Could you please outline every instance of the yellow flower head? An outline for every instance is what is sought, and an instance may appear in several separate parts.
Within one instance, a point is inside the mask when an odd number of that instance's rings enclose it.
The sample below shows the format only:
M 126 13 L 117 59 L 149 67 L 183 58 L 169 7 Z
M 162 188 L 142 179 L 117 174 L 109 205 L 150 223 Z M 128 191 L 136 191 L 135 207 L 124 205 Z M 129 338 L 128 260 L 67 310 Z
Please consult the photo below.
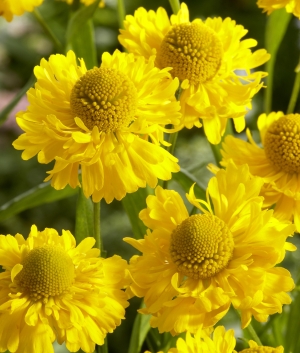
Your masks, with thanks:
M 263 9 L 263 12 L 267 12 L 268 15 L 272 13 L 274 10 L 278 9 L 285 8 L 288 13 L 293 13 L 296 17 L 300 18 L 300 4 L 299 0 L 258 0 L 257 3 L 258 7 Z
M 188 128 L 203 126 L 198 119 L 201 118 L 208 140 L 214 144 L 219 143 L 224 132 L 228 118 L 233 118 L 236 130 L 240 132 L 245 128 L 245 122 L 244 117 L 248 109 L 251 109 L 251 99 L 259 90 L 263 84 L 260 80 L 267 74 L 263 72 L 252 72 L 252 69 L 265 63 L 270 57 L 264 49 L 252 52 L 250 48 L 256 46 L 257 42 L 253 39 L 240 40 L 248 31 L 229 18 L 209 18 L 204 21 L 197 19 L 189 22 L 189 12 L 187 7 L 183 2 L 177 15 L 172 15 L 170 19 L 164 9 L 160 7 L 157 12 L 151 11 L 147 12 L 143 7 L 136 10 L 134 16 L 128 15 L 124 22 L 124 30 L 120 29 L 119 41 L 130 52 L 148 59 L 153 55 L 155 56 L 155 65 L 161 69 L 171 67 L 171 76 L 180 78 L 182 91 L 180 99 L 184 120 L 183 124 Z
M 236 342 L 234 335 L 234 330 L 229 330 L 226 332 L 224 326 L 219 326 L 215 328 L 212 336 L 205 330 L 198 330 L 194 337 L 188 332 L 187 332 L 185 341 L 183 338 L 179 338 L 176 343 L 176 349 L 170 349 L 167 353 L 191 353 L 189 352 L 198 353 L 232 353 L 235 346 Z
M 249 344 L 250 348 L 245 349 L 239 352 L 240 353 L 283 353 L 284 351 L 284 350 L 283 346 L 279 346 L 276 348 L 271 347 L 267 346 L 258 346 L 257 343 L 251 340 L 250 339 Z M 235 350 L 234 352 L 236 353 Z
M 285 115 L 282 112 L 273 112 L 268 115 L 264 114 L 260 115 L 258 119 L 258 126 L 262 143 L 262 147 L 258 146 L 254 141 L 249 130 L 247 133 L 249 142 L 230 136 L 226 137 L 223 147 L 222 153 L 223 157 L 222 165 L 226 165 L 229 160 L 233 160 L 235 164 L 239 165 L 247 163 L 251 174 L 263 178 L 264 182 L 264 186 L 261 191 L 261 194 L 264 198 L 264 206 L 269 207 L 275 204 L 274 213 L 275 217 L 282 220 L 289 220 L 294 222 L 298 233 L 300 230 L 300 130 L 300 114 L 294 114 Z
M 267 321 L 268 316 L 282 310 L 282 305 L 292 302 L 287 292 L 294 288 L 294 283 L 288 270 L 275 266 L 283 260 L 286 250 L 295 250 L 294 246 L 285 240 L 294 232 L 294 226 L 288 222 L 281 222 L 273 217 L 273 210 L 262 211 L 262 197 L 258 196 L 263 182 L 260 178 L 251 177 L 247 165 L 237 167 L 231 162 L 225 170 L 220 170 L 209 182 L 206 202 L 195 198 L 193 186 L 187 196 L 190 203 L 203 213 L 190 216 L 178 192 L 157 187 L 155 196 L 147 196 L 147 209 L 141 210 L 140 217 L 149 229 L 144 239 L 140 240 L 125 237 L 125 240 L 141 252 L 140 256 L 133 256 L 130 263 L 132 282 L 129 294 L 144 298 L 145 308 L 140 311 L 146 314 L 152 314 L 151 325 L 158 328 L 160 332 L 169 332 L 176 334 L 186 331 L 195 333 L 201 324 L 205 328 L 215 325 L 228 311 L 231 304 L 241 312 L 243 329 L 249 324 L 252 317 L 261 322 Z
M 3 16 L 8 22 L 12 21 L 14 15 L 20 16 L 24 14 L 24 12 L 31 12 L 35 9 L 34 8 L 42 4 L 43 0 L 1 0 L 0 3 L 0 16 Z
M 70 352 L 74 352 L 80 349 L 86 352 L 94 352 L 95 344 L 102 345 L 107 332 L 112 332 L 124 317 L 125 309 L 128 305 L 126 295 L 122 289 L 127 283 L 127 263 L 118 256 L 106 259 L 99 258 L 99 250 L 93 247 L 95 240 L 91 238 L 86 238 L 76 247 L 75 239 L 69 231 L 63 231 L 60 237 L 55 229 L 49 229 L 39 232 L 34 225 L 26 241 L 21 234 L 4 236 L 0 234 L 0 264 L 4 270 L 0 275 L 0 352 L 8 351 L 15 353 L 29 353 L 54 352 L 52 346 L 53 341 L 57 340 L 59 344 L 65 343 Z
M 159 145 L 166 143 L 163 139 L 166 124 L 180 125 L 180 106 L 174 95 L 178 85 L 178 79 L 172 79 L 167 69 L 160 70 L 154 66 L 153 59 L 146 63 L 143 57 L 135 59 L 133 55 L 115 51 L 113 55 L 104 52 L 100 68 L 87 69 L 82 59 L 78 67 L 74 52 L 69 51 L 66 56 L 58 54 L 50 56 L 49 61 L 42 59 L 40 66 L 36 66 L 34 71 L 37 81 L 35 88 L 31 88 L 27 94 L 30 105 L 25 112 L 19 112 L 17 116 L 18 125 L 25 131 L 13 144 L 16 149 L 23 150 L 22 158 L 26 160 L 38 154 L 38 162 L 47 164 L 55 159 L 55 165 L 45 180 L 50 180 L 54 189 L 62 189 L 68 184 L 74 188 L 79 185 L 78 171 L 81 167 L 83 191 L 86 197 L 92 196 L 95 203 L 105 197 L 106 202 L 110 202 L 115 198 L 120 200 L 128 193 L 134 192 L 140 187 L 145 187 L 147 183 L 152 187 L 156 186 L 158 178 L 165 180 L 171 179 L 171 173 L 180 170 L 176 159 Z

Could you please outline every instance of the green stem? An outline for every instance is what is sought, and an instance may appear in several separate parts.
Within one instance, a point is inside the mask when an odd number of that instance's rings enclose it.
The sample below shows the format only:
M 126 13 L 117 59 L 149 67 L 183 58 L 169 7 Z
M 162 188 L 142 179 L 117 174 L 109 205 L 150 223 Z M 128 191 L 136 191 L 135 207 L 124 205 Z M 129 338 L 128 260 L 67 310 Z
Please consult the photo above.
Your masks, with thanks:
M 262 343 L 256 332 L 251 324 L 252 323 L 250 323 L 247 328 L 248 332 L 253 340 L 260 346 L 262 346 Z
M 265 90 L 265 104 L 264 108 L 267 115 L 268 114 L 271 112 L 272 108 L 272 103 L 273 83 L 273 75 L 275 62 L 275 58 L 271 57 L 271 58 L 266 65 L 266 69 L 268 73 L 267 82 L 267 87 Z
M 44 30 L 48 35 L 52 41 L 55 47 L 57 52 L 62 53 L 64 53 L 64 49 L 62 44 L 61 43 L 55 35 L 51 29 L 44 20 L 39 11 L 35 8 L 33 11 L 34 16 L 43 28 Z
M 100 346 L 98 345 L 96 345 L 96 348 L 95 353 L 108 353 L 107 336 L 104 341 L 104 344 Z
M 287 111 L 287 114 L 292 114 L 294 111 L 297 100 L 299 94 L 300 84 L 300 61 L 295 69 L 296 75 L 295 79 L 291 96 Z
M 179 11 L 180 9 L 180 4 L 179 0 L 169 0 L 170 5 L 174 14 L 176 15 Z
M 125 8 L 124 1 L 122 0 L 118 0 L 118 14 L 119 28 L 124 28 L 124 22 L 126 11 L 125 13 Z
M 100 202 L 96 202 L 95 204 L 94 202 L 94 237 L 96 241 L 95 246 L 97 248 L 100 250 L 100 257 L 101 255 L 102 249 L 102 245 L 100 227 Z

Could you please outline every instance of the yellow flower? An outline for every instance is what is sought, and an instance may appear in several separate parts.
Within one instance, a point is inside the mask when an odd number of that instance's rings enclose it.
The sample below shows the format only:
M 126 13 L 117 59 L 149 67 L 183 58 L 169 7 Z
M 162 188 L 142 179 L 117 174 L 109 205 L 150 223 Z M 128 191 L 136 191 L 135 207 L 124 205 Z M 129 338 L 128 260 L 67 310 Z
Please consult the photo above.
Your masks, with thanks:
M 285 8 L 288 13 L 293 13 L 296 17 L 300 18 L 300 4 L 299 0 L 258 0 L 257 3 L 258 7 L 263 9 L 263 12 L 267 12 L 268 15 L 272 13 L 274 10 L 278 9 Z
M 8 22 L 12 21 L 14 15 L 20 16 L 24 14 L 24 12 L 31 12 L 35 9 L 33 8 L 42 4 L 43 0 L 1 0 L 0 3 L 0 16 L 3 16 Z
M 248 31 L 229 18 L 209 18 L 204 21 L 197 19 L 189 22 L 189 12 L 187 7 L 183 2 L 177 15 L 172 15 L 170 19 L 164 9 L 160 7 L 156 13 L 152 10 L 148 12 L 143 8 L 136 9 L 134 16 L 128 15 L 124 22 L 124 30 L 120 29 L 119 41 L 128 51 L 149 59 L 153 54 L 156 58 L 155 64 L 160 68 L 172 67 L 172 76 L 180 78 L 182 91 L 180 98 L 185 127 L 189 128 L 202 126 L 198 118 L 201 118 L 206 136 L 211 143 L 216 144 L 220 142 L 221 137 L 224 133 L 228 118 L 233 118 L 236 130 L 239 132 L 243 130 L 245 126 L 244 116 L 251 107 L 251 99 L 263 85 L 261 79 L 268 74 L 264 72 L 252 72 L 254 68 L 263 64 L 269 59 L 270 55 L 263 49 L 252 52 L 250 48 L 256 46 L 257 42 L 253 39 L 240 40 Z
M 225 331 L 225 329 L 222 325 L 215 328 L 212 338 L 208 330 L 198 330 L 194 337 L 188 332 L 186 334 L 186 339 L 178 338 L 176 345 L 177 348 L 172 348 L 168 350 L 168 353 L 228 353 L 232 353 L 235 346 L 236 342 L 234 335 L 234 330 Z M 147 351 L 146 353 L 151 353 Z
M 47 164 L 55 159 L 55 165 L 45 180 L 50 180 L 54 189 L 62 189 L 68 184 L 74 188 L 79 185 L 78 171 L 81 167 L 83 191 L 86 197 L 92 196 L 95 203 L 105 197 L 106 202 L 110 202 L 115 198 L 120 200 L 128 193 L 132 193 L 140 187 L 145 187 L 147 182 L 153 188 L 157 183 L 157 178 L 167 180 L 171 178 L 171 172 L 179 171 L 178 160 L 159 145 L 167 143 L 163 140 L 167 124 L 179 125 L 181 120 L 180 107 L 174 95 L 178 87 L 178 79 L 172 80 L 167 69 L 161 70 L 157 69 L 151 60 L 146 63 L 143 57 L 136 59 L 133 55 L 115 51 L 113 55 L 103 53 L 101 67 L 87 70 L 82 59 L 79 67 L 74 53 L 69 51 L 66 56 L 58 54 L 50 56 L 49 61 L 42 59 L 40 66 L 36 66 L 34 71 L 37 81 L 35 88 L 31 88 L 27 94 L 30 105 L 25 112 L 17 113 L 17 123 L 25 132 L 12 144 L 16 149 L 23 150 L 22 157 L 26 161 L 38 153 L 38 162 Z
M 97 0 L 80 0 L 80 3 L 85 4 L 83 5 L 88 6 L 94 3 Z M 105 1 L 103 0 L 101 0 L 99 4 L 99 7 L 102 8 L 105 6 Z M 74 0 L 62 0 L 68 3 L 69 5 L 73 4 Z
M 284 258 L 286 250 L 295 250 L 294 246 L 285 239 L 294 232 L 294 226 L 288 222 L 281 222 L 273 217 L 273 210 L 262 210 L 262 197 L 258 196 L 263 182 L 260 178 L 251 177 L 247 165 L 237 167 L 231 162 L 225 170 L 221 170 L 210 180 L 207 191 L 207 201 L 197 200 L 192 187 L 187 197 L 190 203 L 204 213 L 190 216 L 178 192 L 157 187 L 155 196 L 147 196 L 147 209 L 141 210 L 140 217 L 149 229 L 144 239 L 140 240 L 125 237 L 125 241 L 140 251 L 142 255 L 132 257 L 129 268 L 132 278 L 129 294 L 144 298 L 145 308 L 140 311 L 146 314 L 152 314 L 151 325 L 158 328 L 160 332 L 169 332 L 176 334 L 186 331 L 195 333 L 201 324 L 205 328 L 215 325 L 228 311 L 231 304 L 241 312 L 243 329 L 249 324 L 253 315 L 259 322 L 265 322 L 269 315 L 282 311 L 282 305 L 292 302 L 287 292 L 294 288 L 294 283 L 288 270 L 277 266 Z
M 118 256 L 106 259 L 99 258 L 99 250 L 93 247 L 95 240 L 91 238 L 86 238 L 76 247 L 75 239 L 69 231 L 63 231 L 60 237 L 55 229 L 49 229 L 39 232 L 34 225 L 26 241 L 21 234 L 4 236 L 0 234 L 0 264 L 5 271 L 0 274 L 0 352 L 8 351 L 19 353 L 30 353 L 53 352 L 52 343 L 56 339 L 60 345 L 64 342 L 69 351 L 74 352 L 81 349 L 86 352 L 94 352 L 95 344 L 102 345 L 107 332 L 112 332 L 124 317 L 125 309 L 128 305 L 126 294 L 122 291 L 127 281 L 127 263 Z
M 258 126 L 263 148 L 256 144 L 253 139 L 249 130 L 247 132 L 249 142 L 230 136 L 227 136 L 223 145 L 223 149 L 222 153 L 223 157 L 222 165 L 226 165 L 230 159 L 237 165 L 248 163 L 250 174 L 263 178 L 265 184 L 260 193 L 264 198 L 264 207 L 270 207 L 275 204 L 274 212 L 274 216 L 281 220 L 287 220 L 294 221 L 297 231 L 300 232 L 300 141 L 299 133 L 300 131 L 300 114 L 294 114 L 285 115 L 281 112 L 273 112 L 269 115 L 263 114 L 258 117 Z
M 284 351 L 284 350 L 283 346 L 279 346 L 276 348 L 265 346 L 258 346 L 257 343 L 251 340 L 250 339 L 249 344 L 250 348 L 245 349 L 239 352 L 240 353 L 283 353 Z M 237 352 L 235 351 L 234 351 L 235 353 Z

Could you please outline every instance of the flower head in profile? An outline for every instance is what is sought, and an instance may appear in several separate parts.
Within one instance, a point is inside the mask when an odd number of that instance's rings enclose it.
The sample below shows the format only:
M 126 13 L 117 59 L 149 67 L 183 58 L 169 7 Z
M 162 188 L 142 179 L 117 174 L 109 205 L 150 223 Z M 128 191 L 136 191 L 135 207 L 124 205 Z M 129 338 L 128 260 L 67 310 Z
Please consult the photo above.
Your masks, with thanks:
M 124 29 L 120 29 L 119 41 L 128 51 L 148 59 L 154 55 L 156 66 L 162 69 L 168 67 L 172 68 L 171 73 L 173 77 L 178 77 L 181 82 L 182 91 L 180 101 L 184 118 L 183 124 L 188 128 L 203 126 L 206 136 L 211 143 L 216 144 L 220 142 L 221 137 L 224 133 L 228 118 L 233 118 L 236 130 L 240 132 L 245 126 L 244 116 L 251 107 L 251 99 L 259 90 L 263 84 L 261 80 L 267 74 L 263 72 L 253 72 L 253 69 L 265 63 L 270 57 L 263 48 L 252 53 L 251 49 L 258 43 L 253 39 L 242 40 L 248 31 L 229 18 L 208 18 L 204 21 L 197 19 L 190 22 L 188 7 L 182 2 L 180 11 L 169 19 L 166 11 L 160 7 L 156 13 L 152 10 L 148 12 L 143 8 L 136 9 L 134 16 L 128 15 L 124 22 Z
M 81 169 L 83 191 L 86 197 L 92 196 L 95 203 L 103 198 L 110 203 L 114 198 L 121 200 L 125 195 L 145 186 L 155 187 L 158 179 L 167 180 L 171 178 L 171 172 L 179 171 L 178 160 L 160 146 L 164 142 L 165 124 L 179 125 L 181 119 L 180 106 L 174 95 L 178 87 L 178 79 L 172 79 L 167 69 L 160 70 L 154 66 L 153 59 L 147 62 L 141 57 L 135 59 L 134 55 L 115 51 L 113 55 L 103 53 L 101 67 L 87 70 L 83 60 L 78 64 L 74 53 L 70 50 L 66 56 L 58 54 L 50 56 L 49 61 L 42 59 L 40 66 L 36 66 L 34 71 L 38 82 L 27 93 L 29 104 L 28 109 L 17 114 L 17 123 L 25 132 L 12 144 L 16 149 L 23 150 L 22 158 L 27 160 L 38 154 L 38 161 L 45 164 L 55 161 L 54 167 L 45 180 L 51 180 L 51 185 L 56 189 L 62 189 L 68 184 L 74 188 L 80 184 L 78 170 Z
M 264 207 L 270 207 L 275 204 L 274 211 L 274 216 L 281 220 L 289 220 L 294 222 L 298 233 L 300 230 L 300 114 L 294 114 L 285 115 L 281 112 L 273 112 L 268 115 L 264 114 L 260 115 L 258 119 L 258 127 L 262 144 L 262 147 L 256 144 L 251 135 L 250 131 L 247 131 L 249 142 L 230 136 L 226 137 L 222 147 L 223 149 L 222 153 L 223 157 L 222 165 L 227 165 L 229 160 L 233 160 L 235 164 L 240 165 L 246 163 L 248 164 L 250 173 L 254 176 L 260 176 L 265 182 L 260 194 L 264 197 Z
M 14 15 L 20 16 L 24 14 L 24 12 L 31 12 L 33 11 L 35 7 L 39 6 L 42 4 L 43 0 L 22 0 L 18 1 L 14 0 L 1 0 L 0 3 L 0 16 L 2 16 L 9 22 L 13 21 L 12 20 Z
M 296 17 L 300 18 L 300 2 L 297 0 L 258 0 L 257 3 L 258 7 L 263 9 L 263 12 L 267 12 L 269 16 L 273 11 L 278 9 L 285 8 L 288 13 L 293 13 Z
M 99 250 L 93 247 L 95 240 L 91 238 L 86 238 L 76 247 L 75 239 L 69 231 L 63 231 L 60 237 L 55 229 L 48 229 L 40 232 L 33 225 L 26 241 L 21 234 L 4 236 L 0 234 L 0 264 L 4 270 L 0 275 L 0 352 L 8 350 L 13 353 L 28 353 L 53 352 L 52 344 L 55 339 L 61 345 L 64 341 L 69 351 L 74 352 L 81 349 L 85 352 L 94 352 L 95 344 L 102 345 L 106 334 L 113 331 L 124 318 L 125 309 L 128 305 L 123 289 L 127 282 L 127 262 L 116 255 L 107 259 L 99 258 Z
M 176 348 L 172 348 L 168 350 L 168 353 L 191 353 L 189 352 L 198 353 L 233 353 L 236 342 L 234 335 L 234 330 L 225 331 L 225 328 L 223 326 L 219 326 L 214 329 L 212 336 L 210 333 L 211 330 L 198 330 L 194 336 L 187 332 L 185 339 L 180 337 L 176 343 Z M 149 351 L 144 353 L 150 353 Z
M 226 170 L 221 170 L 210 180 L 207 191 L 207 201 L 197 200 L 192 187 L 186 198 L 203 213 L 190 216 L 179 194 L 172 190 L 164 190 L 160 187 L 156 187 L 156 194 L 147 197 L 147 208 L 141 211 L 140 217 L 148 228 L 147 235 L 141 240 L 125 238 L 126 242 L 138 249 L 143 254 L 133 256 L 129 267 L 132 278 L 129 294 L 144 298 L 145 308 L 141 309 L 141 313 L 152 314 L 150 323 L 160 331 L 175 334 L 186 331 L 195 333 L 201 324 L 205 328 L 215 325 L 226 313 L 231 305 L 241 312 L 243 329 L 249 324 L 253 316 L 260 322 L 266 321 L 269 315 L 282 311 L 282 305 L 292 302 L 287 292 L 294 288 L 294 283 L 288 270 L 276 266 L 283 260 L 286 250 L 295 250 L 295 246 L 285 240 L 294 232 L 294 226 L 288 222 L 282 222 L 273 217 L 273 210 L 262 210 L 262 197 L 258 196 L 263 183 L 260 178 L 251 177 L 247 165 L 237 167 L 230 162 Z
M 275 348 L 267 346 L 257 346 L 259 345 L 255 342 L 251 340 L 248 342 L 250 347 L 243 350 L 238 353 L 283 353 L 284 351 L 284 350 L 283 346 L 279 346 Z M 235 350 L 234 353 L 237 353 Z

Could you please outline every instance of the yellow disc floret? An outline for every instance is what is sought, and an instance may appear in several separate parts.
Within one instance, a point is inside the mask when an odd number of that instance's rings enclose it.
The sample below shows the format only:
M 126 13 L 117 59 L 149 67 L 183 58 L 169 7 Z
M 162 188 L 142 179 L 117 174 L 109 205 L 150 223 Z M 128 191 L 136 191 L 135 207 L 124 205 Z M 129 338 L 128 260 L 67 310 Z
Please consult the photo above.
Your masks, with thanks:
M 181 80 L 188 79 L 191 84 L 203 83 L 213 78 L 219 70 L 221 64 L 223 52 L 221 41 L 213 30 L 207 27 L 201 22 L 195 23 L 185 23 L 173 26 L 163 40 L 160 48 L 157 54 L 157 64 L 160 68 L 169 67 L 173 68 L 171 72 L 173 77 L 177 77 Z
M 31 300 L 35 300 L 46 299 L 51 296 L 56 296 L 65 293 L 71 286 L 74 279 L 75 271 L 73 263 L 70 257 L 62 247 L 47 244 L 40 247 L 35 248 L 28 253 L 23 262 L 23 268 L 20 273 L 16 276 L 16 282 L 20 291 L 30 296 Z
M 234 243 L 232 235 L 228 227 L 222 220 L 215 216 L 210 214 L 205 214 L 201 215 L 194 215 L 188 218 L 176 227 L 172 234 L 171 239 L 170 253 L 173 261 L 177 265 L 178 271 L 189 277 L 196 279 L 203 279 L 212 277 L 226 267 L 233 254 Z
M 98 127 L 100 131 L 107 132 L 115 131 L 121 127 L 127 127 L 134 119 L 137 107 L 137 95 L 136 88 L 126 74 L 111 68 L 95 68 L 90 70 L 76 82 L 72 90 L 70 99 L 71 109 L 74 115 L 82 119 L 85 124 L 89 129 L 93 129 L 94 125 Z
M 300 172 L 300 114 L 289 114 L 291 115 L 284 116 L 271 124 L 266 133 L 264 145 L 266 155 L 273 165 L 277 167 L 278 169 L 291 174 Z

